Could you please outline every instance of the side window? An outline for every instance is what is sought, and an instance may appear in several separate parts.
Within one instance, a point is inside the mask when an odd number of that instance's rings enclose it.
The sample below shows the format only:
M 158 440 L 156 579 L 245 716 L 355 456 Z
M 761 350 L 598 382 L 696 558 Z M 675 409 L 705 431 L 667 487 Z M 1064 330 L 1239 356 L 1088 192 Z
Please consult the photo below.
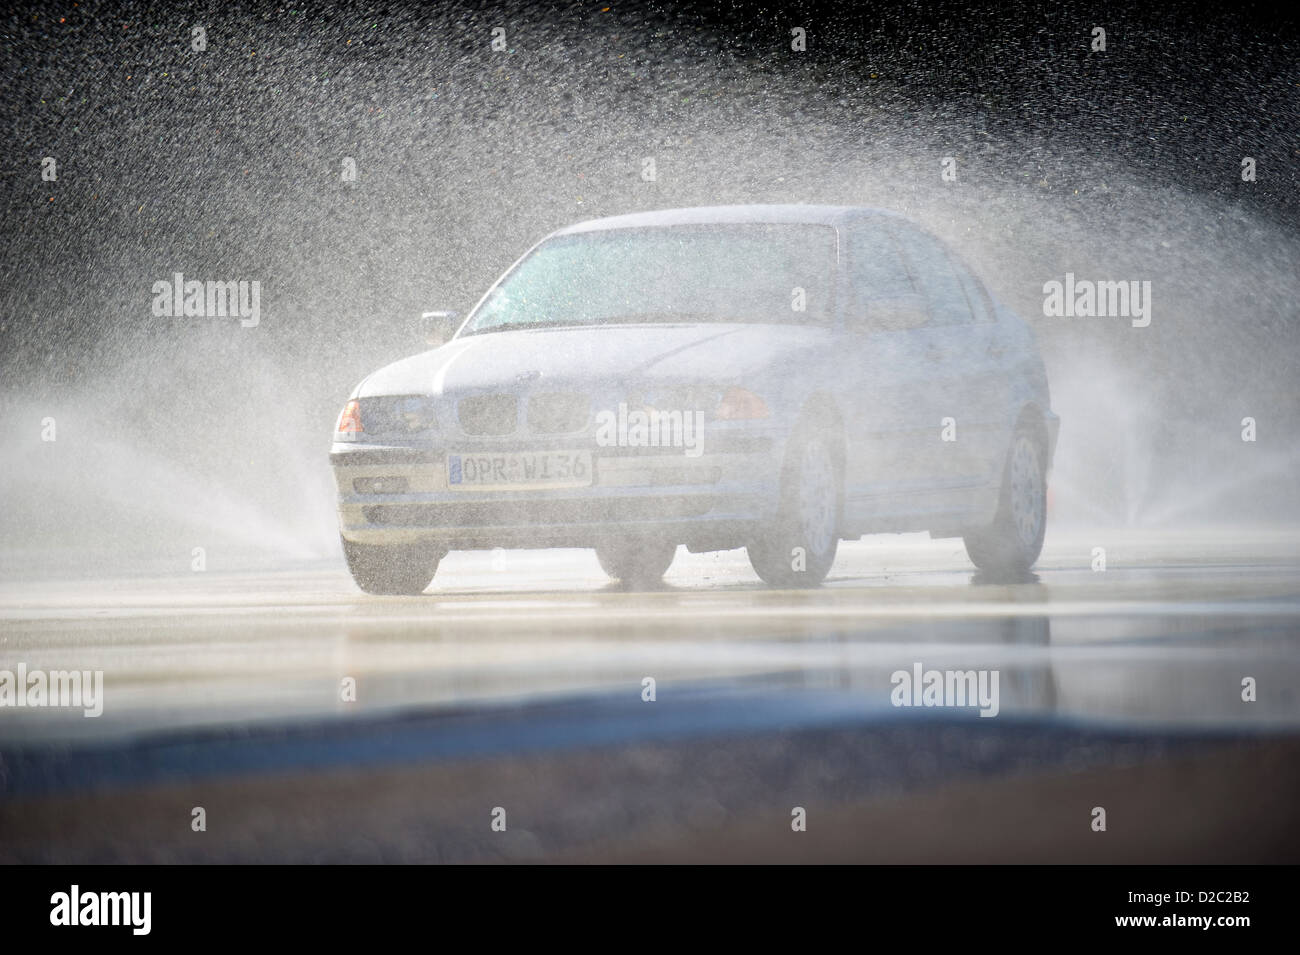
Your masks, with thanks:
M 849 275 L 853 288 L 851 324 L 862 330 L 878 329 L 883 330 L 914 327 L 925 323 L 928 317 L 924 312 L 924 305 L 891 232 L 883 221 L 863 220 L 850 226 Z
M 898 229 L 897 237 L 928 305 L 933 325 L 958 325 L 971 323 L 973 319 L 971 309 L 954 265 L 944 246 L 937 239 L 911 228 Z

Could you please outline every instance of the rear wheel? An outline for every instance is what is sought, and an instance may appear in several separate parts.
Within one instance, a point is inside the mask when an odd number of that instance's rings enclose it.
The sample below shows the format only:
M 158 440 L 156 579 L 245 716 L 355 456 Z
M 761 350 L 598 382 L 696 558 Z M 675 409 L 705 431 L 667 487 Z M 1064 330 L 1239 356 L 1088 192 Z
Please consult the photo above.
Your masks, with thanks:
M 651 587 L 659 583 L 674 560 L 677 545 L 667 541 L 621 540 L 595 547 L 597 558 L 603 570 L 611 577 L 635 588 Z
M 431 582 L 446 551 L 425 543 L 394 545 L 376 545 L 358 544 L 342 538 L 343 549 L 349 569 L 356 584 L 366 593 L 386 595 L 417 595 L 422 593 Z
M 838 457 L 830 441 L 819 432 L 804 430 L 796 433 L 791 442 L 782 481 L 782 499 L 774 525 L 757 541 L 746 548 L 751 565 L 760 578 L 770 586 L 783 588 L 816 587 L 824 580 L 834 561 L 838 549 L 841 482 Z
M 1026 573 L 1041 554 L 1046 524 L 1046 482 L 1041 443 L 1029 429 L 1021 428 L 1015 433 L 1005 466 L 997 514 L 991 526 L 965 534 L 964 539 L 967 552 L 973 563 L 982 570 L 1002 574 Z

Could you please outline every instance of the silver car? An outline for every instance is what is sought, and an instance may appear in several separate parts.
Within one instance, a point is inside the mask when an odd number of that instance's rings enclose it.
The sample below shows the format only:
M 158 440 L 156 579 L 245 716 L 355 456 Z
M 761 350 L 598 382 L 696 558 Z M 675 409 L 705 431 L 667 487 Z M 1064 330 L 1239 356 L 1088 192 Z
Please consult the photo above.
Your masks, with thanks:
M 535 245 L 502 276 L 457 328 L 452 313 L 429 313 L 446 343 L 376 371 L 357 385 L 339 418 L 331 450 L 343 547 L 353 578 L 367 593 L 420 594 L 431 582 L 441 559 L 452 549 L 592 547 L 609 575 L 637 588 L 655 585 L 681 545 L 697 552 L 745 547 L 756 574 L 773 587 L 813 587 L 827 577 L 840 541 L 878 532 L 928 531 L 935 537 L 962 536 L 974 565 L 999 574 L 1025 573 L 1040 553 L 1046 520 L 1046 478 L 1059 431 L 1041 359 L 1027 324 L 998 302 L 947 246 L 899 215 L 855 207 L 757 205 L 660 211 L 594 220 L 560 230 Z

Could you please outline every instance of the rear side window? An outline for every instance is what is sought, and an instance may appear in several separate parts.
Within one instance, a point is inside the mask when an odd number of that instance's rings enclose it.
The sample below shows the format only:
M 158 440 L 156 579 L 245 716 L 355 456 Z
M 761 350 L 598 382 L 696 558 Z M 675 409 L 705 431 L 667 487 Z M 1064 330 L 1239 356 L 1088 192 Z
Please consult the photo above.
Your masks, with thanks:
M 850 268 L 859 304 L 865 306 L 873 299 L 897 299 L 916 292 L 903 259 L 889 232 L 883 225 L 868 222 L 855 225 L 851 231 L 852 245 Z
M 849 230 L 850 242 L 848 270 L 853 289 L 854 312 L 850 317 L 851 323 L 865 327 L 887 328 L 894 324 L 882 316 L 887 310 L 896 316 L 895 307 L 901 303 L 920 302 L 917 290 L 898 246 L 885 222 L 867 219 L 853 224 Z
M 913 274 L 927 303 L 933 325 L 958 325 L 971 323 L 973 316 L 963 284 L 945 247 L 937 239 L 911 228 L 900 228 L 896 234 L 900 246 L 906 255 Z

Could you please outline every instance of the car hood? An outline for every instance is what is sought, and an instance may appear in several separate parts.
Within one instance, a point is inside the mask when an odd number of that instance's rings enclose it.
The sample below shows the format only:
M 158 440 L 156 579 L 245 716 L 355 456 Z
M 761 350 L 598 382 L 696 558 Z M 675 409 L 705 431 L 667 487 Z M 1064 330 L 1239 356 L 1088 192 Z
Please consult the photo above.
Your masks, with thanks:
M 503 331 L 460 337 L 432 351 L 409 357 L 380 369 L 362 382 L 353 397 L 405 394 L 439 394 L 549 382 L 600 381 L 693 381 L 730 382 L 786 365 L 797 367 L 808 351 L 828 345 L 832 334 L 826 328 L 769 324 L 703 323 L 699 324 L 614 326 Z

